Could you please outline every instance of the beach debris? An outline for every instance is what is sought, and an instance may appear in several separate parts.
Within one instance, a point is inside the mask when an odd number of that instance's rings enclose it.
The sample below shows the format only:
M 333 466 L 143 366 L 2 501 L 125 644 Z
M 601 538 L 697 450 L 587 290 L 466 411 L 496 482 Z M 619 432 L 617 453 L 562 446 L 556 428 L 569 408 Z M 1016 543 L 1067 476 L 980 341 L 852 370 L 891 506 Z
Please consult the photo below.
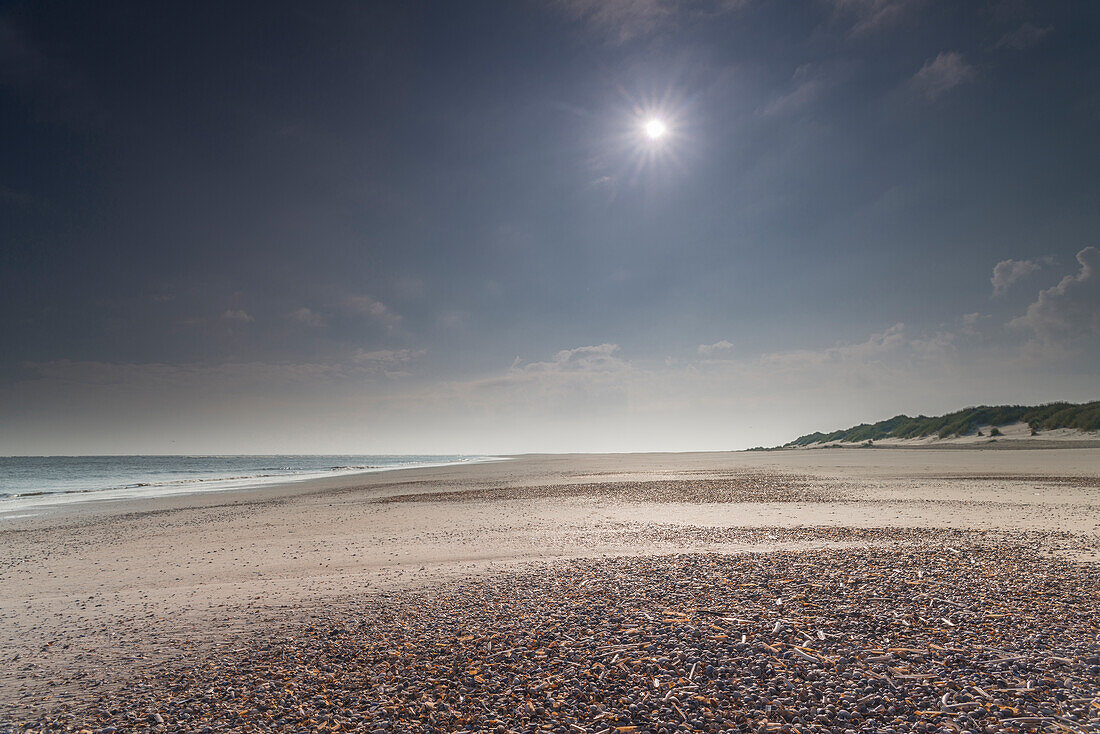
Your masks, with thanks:
M 822 502 L 839 500 L 842 496 L 839 486 L 826 487 L 820 479 L 812 476 L 768 471 L 749 470 L 685 481 L 681 479 L 634 481 L 610 481 L 524 486 L 508 486 L 449 491 L 434 491 L 400 494 L 379 498 L 378 503 L 425 502 L 464 502 L 474 500 L 501 500 L 563 498 L 585 498 L 599 501 L 675 503 L 758 502 Z
M 270 629 L 180 666 L 136 675 L 132 684 L 80 705 L 65 705 L 22 726 L 17 731 L 339 732 L 568 732 L 658 734 L 677 732 L 951 732 L 1100 731 L 1100 568 L 1041 553 L 1023 543 L 991 542 L 987 536 L 954 534 L 950 553 L 937 542 L 729 555 L 694 554 L 578 560 L 503 570 L 419 590 L 363 594 L 344 607 L 316 610 L 284 629 Z

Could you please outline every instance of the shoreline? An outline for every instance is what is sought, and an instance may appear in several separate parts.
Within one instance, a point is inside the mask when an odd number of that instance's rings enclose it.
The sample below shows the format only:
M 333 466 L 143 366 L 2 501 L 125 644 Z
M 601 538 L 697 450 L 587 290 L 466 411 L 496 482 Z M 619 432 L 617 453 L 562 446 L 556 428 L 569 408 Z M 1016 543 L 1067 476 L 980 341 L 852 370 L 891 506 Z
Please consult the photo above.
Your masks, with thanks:
M 412 469 L 426 469 L 479 464 L 496 461 L 506 461 L 509 457 L 491 456 L 478 456 L 456 461 L 426 462 L 395 465 L 331 469 L 324 471 L 305 471 L 295 474 L 230 477 L 196 478 L 150 483 L 140 483 L 116 487 L 68 490 L 41 490 L 19 494 L 0 496 L 0 522 L 11 518 L 11 514 L 35 510 L 35 513 L 19 516 L 34 516 L 58 508 L 87 503 L 140 502 L 146 500 L 176 497 L 190 497 L 223 492 L 248 491 L 302 483 L 355 478 L 364 475 Z M 3 457 L 8 458 L 54 458 L 50 457 Z M 208 458 L 238 458 L 231 455 Z M 154 458 L 175 458 L 157 454 Z M 66 458 L 88 458 L 84 457 L 61 457 Z
M 386 478 L 397 474 L 406 482 L 436 482 L 451 479 L 435 470 L 535 462 L 539 465 L 534 472 L 496 473 L 470 477 L 468 481 L 514 481 L 520 476 L 523 483 L 550 484 L 570 474 L 589 480 L 584 465 L 593 466 L 600 475 L 607 475 L 606 464 L 634 467 L 636 471 L 616 472 L 621 476 L 658 471 L 666 464 L 672 474 L 684 471 L 715 471 L 724 467 L 781 470 L 794 460 L 793 469 L 824 472 L 824 476 L 835 478 L 852 469 L 875 472 L 885 477 L 912 470 L 909 460 L 898 462 L 888 458 L 900 454 L 937 455 L 940 451 L 973 459 L 960 463 L 993 471 L 1002 466 L 1006 473 L 1025 473 L 1030 467 L 1039 475 L 1064 473 L 1100 474 L 1100 441 L 1012 442 L 994 448 L 983 444 L 883 445 L 862 449 L 858 446 L 822 447 L 785 447 L 763 450 L 617 453 L 603 454 L 568 453 L 496 455 L 476 461 L 409 467 L 388 467 L 332 476 L 296 478 L 248 486 L 161 495 L 113 498 L 97 498 L 50 505 L 49 517 L 85 514 L 95 516 L 141 512 L 196 508 L 208 505 L 286 499 L 326 491 L 369 490 L 391 484 Z M 1007 459 L 999 454 L 1023 454 L 1035 451 L 1050 457 L 1071 451 L 1070 456 L 1086 458 L 1079 468 L 1059 460 Z M 0 531 L 20 528 L 5 522 Z M 467 477 L 454 476 L 454 481 L 467 481 Z M 23 518 L 0 517 L 0 522 Z M 47 513 L 40 512 L 33 516 L 45 517 Z M 996 451 L 998 457 L 986 456 Z
M 12 529 L 9 521 L 45 515 L 71 514 L 75 511 L 108 508 L 113 505 L 130 512 L 141 511 L 140 505 L 150 502 L 150 510 L 201 505 L 200 497 L 211 496 L 239 502 L 266 492 L 270 498 L 305 492 L 360 486 L 359 479 L 374 475 L 395 472 L 407 472 L 522 460 L 577 460 L 609 458 L 637 459 L 647 463 L 663 458 L 675 461 L 676 457 L 716 457 L 816 452 L 846 452 L 853 449 L 880 451 L 954 452 L 1017 451 L 1076 451 L 1084 449 L 1100 449 L 1100 440 L 1067 440 L 1017 439 L 1000 442 L 985 442 L 901 444 L 882 443 L 867 447 L 856 444 L 829 446 L 787 446 L 726 451 L 640 452 L 599 454 L 558 453 L 544 454 L 485 455 L 466 461 L 431 463 L 414 466 L 378 467 L 320 476 L 299 477 L 293 475 L 274 477 L 267 481 L 206 489 L 190 489 L 159 494 L 118 496 L 98 496 L 105 493 L 128 492 L 141 487 L 129 487 L 63 492 L 44 491 L 0 498 L 0 529 Z M 34 500 L 65 497 L 79 494 L 84 498 L 34 504 Z M 26 506 L 8 507 L 8 502 L 17 502 L 25 498 L 31 499 Z M 177 502 L 157 502 L 164 500 L 181 500 Z

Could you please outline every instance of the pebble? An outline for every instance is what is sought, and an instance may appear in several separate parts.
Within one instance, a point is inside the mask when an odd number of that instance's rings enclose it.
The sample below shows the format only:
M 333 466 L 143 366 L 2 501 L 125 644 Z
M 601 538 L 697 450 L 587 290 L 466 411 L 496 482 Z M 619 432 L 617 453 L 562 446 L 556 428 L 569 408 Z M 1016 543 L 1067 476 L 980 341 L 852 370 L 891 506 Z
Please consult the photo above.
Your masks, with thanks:
M 726 555 L 701 554 L 580 560 L 532 566 L 414 591 L 363 594 L 350 609 L 333 607 L 285 629 L 267 631 L 240 649 L 209 654 L 182 667 L 136 676 L 134 684 L 19 724 L 18 731 L 110 731 L 249 732 L 296 731 L 671 734 L 675 732 L 966 732 L 1037 731 L 1100 732 L 1100 569 L 1051 556 L 1024 544 L 973 532 L 921 542 L 916 534 L 889 542 L 889 531 L 876 531 L 884 546 Z

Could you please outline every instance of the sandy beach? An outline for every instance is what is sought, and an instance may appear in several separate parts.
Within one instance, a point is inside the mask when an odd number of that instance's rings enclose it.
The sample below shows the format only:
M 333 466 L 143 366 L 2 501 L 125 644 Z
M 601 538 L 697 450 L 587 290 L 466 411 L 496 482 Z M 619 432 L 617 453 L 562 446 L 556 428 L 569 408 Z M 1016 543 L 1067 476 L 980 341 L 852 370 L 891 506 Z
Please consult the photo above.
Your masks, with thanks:
M 984 564 L 1019 555 L 1019 564 L 1067 564 L 1089 591 L 1100 555 L 1100 448 L 1035 446 L 1025 451 L 975 448 L 829 449 L 731 453 L 521 456 L 486 464 L 399 471 L 244 490 L 123 502 L 86 502 L 1 521 L 0 534 L 5 551 L 0 572 L 0 645 L 3 649 L 0 720 L 42 726 L 175 730 L 293 730 L 261 715 L 212 724 L 194 711 L 169 721 L 167 672 L 186 670 L 187 687 L 224 679 L 231 660 L 258 653 L 258 641 L 304 644 L 321 619 L 326 630 L 375 629 L 377 635 L 395 635 L 391 605 L 453 597 L 473 600 L 490 588 L 523 587 L 529 595 L 532 576 L 545 579 L 548 598 L 566 574 L 612 574 L 627 586 L 655 573 L 671 585 L 691 578 L 683 559 L 704 559 L 696 590 L 736 573 L 737 557 L 771 558 L 760 563 L 797 564 L 812 558 L 824 569 L 851 568 L 857 553 L 868 566 L 905 566 L 893 556 L 902 550 L 925 555 L 926 566 L 964 551 Z M 1095 618 L 1059 628 L 1079 635 L 1087 659 L 1099 650 Z M 339 724 L 345 730 L 371 731 L 385 718 L 388 732 L 415 729 L 376 714 Z M 415 730 L 494 730 L 457 714 Z M 572 719 L 574 730 L 603 731 L 621 719 L 583 723 L 587 710 Z M 1085 707 L 1087 719 L 1066 726 L 1096 726 L 1100 709 Z M 1100 681 L 1082 661 L 1081 686 Z M 513 719 L 500 719 L 504 731 L 525 730 Z M 129 697 L 125 706 L 108 703 L 122 691 Z M 632 564 L 646 570 L 630 582 Z

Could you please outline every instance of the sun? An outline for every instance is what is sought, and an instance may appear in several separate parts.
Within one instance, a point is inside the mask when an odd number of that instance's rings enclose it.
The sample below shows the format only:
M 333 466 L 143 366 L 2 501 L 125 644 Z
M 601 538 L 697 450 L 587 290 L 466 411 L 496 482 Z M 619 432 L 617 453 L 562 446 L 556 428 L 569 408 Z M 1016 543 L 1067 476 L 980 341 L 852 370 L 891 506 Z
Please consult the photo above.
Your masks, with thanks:
M 654 118 L 646 122 L 644 126 L 644 131 L 647 137 L 652 140 L 656 140 L 664 136 L 667 132 L 667 128 L 665 124 L 662 120 Z
M 633 184 L 642 182 L 653 183 L 686 173 L 686 165 L 692 149 L 697 145 L 691 121 L 691 104 L 673 89 L 661 94 L 632 94 L 624 89 L 620 89 L 623 98 L 615 110 L 617 120 L 613 127 L 609 126 L 605 141 L 614 155 L 609 154 L 608 161 L 613 160 L 624 167 L 613 177 L 619 181 L 628 181 Z

